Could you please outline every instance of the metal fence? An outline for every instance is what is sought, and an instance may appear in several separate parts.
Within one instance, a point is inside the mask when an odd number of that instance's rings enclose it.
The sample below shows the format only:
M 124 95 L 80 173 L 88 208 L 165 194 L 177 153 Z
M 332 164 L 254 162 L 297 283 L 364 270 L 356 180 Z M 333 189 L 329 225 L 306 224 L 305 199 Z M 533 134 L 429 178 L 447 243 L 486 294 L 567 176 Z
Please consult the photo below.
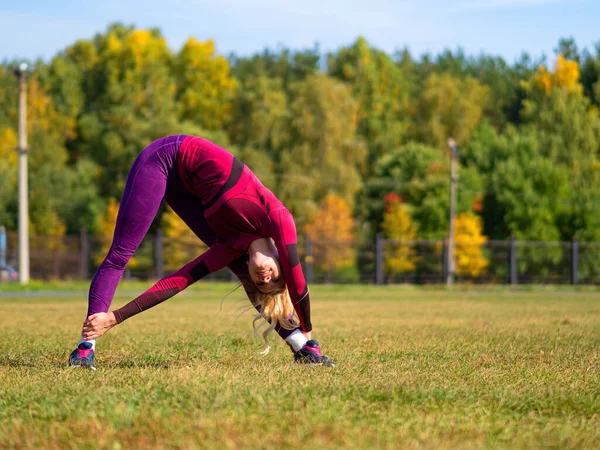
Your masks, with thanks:
M 394 283 L 433 284 L 445 282 L 447 271 L 445 264 L 447 244 L 444 240 L 395 241 L 381 238 L 351 242 L 310 240 L 305 236 L 299 236 L 298 248 L 305 275 L 309 283 L 345 283 L 390 284 Z M 506 241 L 489 241 L 480 246 L 459 245 L 459 263 L 455 280 L 459 283 L 488 284 L 600 284 L 600 243 L 568 242 Z M 91 278 L 106 253 L 109 243 L 82 231 L 79 235 L 61 236 L 30 236 L 30 272 L 33 279 L 49 280 L 53 279 L 78 280 Z M 167 238 L 158 233 L 148 235 L 141 244 L 124 274 L 124 278 L 153 280 L 172 272 L 206 251 L 206 247 L 197 239 Z M 7 248 L 2 256 L 8 265 L 17 269 L 17 233 L 7 232 Z M 214 280 L 232 280 L 232 275 L 226 268 L 208 277 Z M 469 259 L 477 258 L 482 270 L 468 270 Z M 460 264 L 466 260 L 467 271 Z

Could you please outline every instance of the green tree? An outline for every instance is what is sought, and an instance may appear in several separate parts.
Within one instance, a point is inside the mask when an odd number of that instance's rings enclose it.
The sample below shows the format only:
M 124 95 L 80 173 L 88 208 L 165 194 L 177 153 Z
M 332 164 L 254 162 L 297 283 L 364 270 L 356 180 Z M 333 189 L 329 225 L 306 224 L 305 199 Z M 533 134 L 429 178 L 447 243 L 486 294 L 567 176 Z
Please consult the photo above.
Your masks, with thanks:
M 51 234 L 65 234 L 65 218 L 59 215 L 56 206 L 57 202 L 67 198 L 69 193 L 54 188 L 49 180 L 53 173 L 63 173 L 66 169 L 67 153 L 63 143 L 63 137 L 60 129 L 61 117 L 54 107 L 51 97 L 40 81 L 40 75 L 36 72 L 28 77 L 27 87 L 28 105 L 27 114 L 28 118 L 27 127 L 28 142 L 30 225 L 32 233 Z M 16 224 L 16 176 L 17 172 L 16 129 L 10 125 L 3 129 L 4 152 L 9 156 L 0 167 L 6 176 L 5 188 L 0 191 L 13 196 L 5 199 L 4 214 L 13 215 L 13 219 L 8 218 L 7 223 Z M 15 102 L 6 109 L 6 115 L 9 123 L 16 125 L 18 120 L 17 99 L 12 87 L 8 87 L 9 98 Z M 14 75 L 12 82 L 16 86 Z
M 236 145 L 253 147 L 258 150 L 266 151 L 270 155 L 275 155 L 279 153 L 289 140 L 288 131 L 290 116 L 288 97 L 283 88 L 281 80 L 276 78 L 267 78 L 262 76 L 247 80 L 239 91 L 234 101 L 232 118 L 229 128 L 232 141 Z
M 488 89 L 472 78 L 458 79 L 446 74 L 433 73 L 425 81 L 422 94 L 417 101 L 414 128 L 414 136 L 420 141 L 444 149 L 448 137 L 453 137 L 460 146 L 468 141 L 473 131 L 482 117 L 488 96 Z
M 400 195 L 405 203 L 412 206 L 412 216 L 416 223 L 421 237 L 426 238 L 441 238 L 446 234 L 448 227 L 449 195 L 449 157 L 438 149 L 412 142 L 380 158 L 375 167 L 374 176 L 368 180 L 360 203 L 365 219 L 370 223 L 381 224 L 385 207 L 384 198 L 391 191 Z M 475 198 L 483 193 L 483 181 L 475 167 L 460 167 L 460 176 L 458 212 L 470 211 Z
M 80 40 L 53 58 L 48 66 L 39 66 L 39 71 L 42 82 L 46 85 L 56 111 L 61 117 L 61 129 L 62 135 L 68 149 L 74 152 L 70 159 L 76 160 L 79 156 L 70 145 L 77 137 L 77 119 L 85 107 L 86 98 L 84 89 L 86 84 L 91 83 L 88 79 L 89 71 L 97 61 L 97 51 L 91 42 Z
M 352 97 L 349 87 L 327 76 L 311 76 L 304 81 L 296 83 L 292 88 L 290 144 L 282 153 L 277 170 L 285 181 L 279 184 L 278 192 L 285 204 L 289 206 L 296 215 L 306 214 L 305 207 L 314 210 L 315 203 L 330 192 L 336 193 L 349 205 L 353 206 L 355 195 L 361 187 L 361 172 L 366 156 L 366 147 L 356 135 L 357 115 L 357 104 Z
M 582 52 L 581 63 L 580 67 L 581 71 L 581 81 L 583 88 L 584 94 L 596 105 L 600 104 L 600 42 L 594 46 L 594 54 L 586 49 Z
M 571 165 L 585 156 L 597 154 L 600 149 L 600 117 L 596 108 L 592 107 L 589 99 L 583 95 L 583 87 L 579 82 L 580 75 L 579 66 L 576 61 L 567 60 L 559 54 L 554 71 L 550 73 L 544 66 L 540 66 L 538 72 L 528 81 L 523 83 L 527 92 L 527 97 L 523 103 L 522 116 L 526 124 L 530 125 L 536 131 L 539 142 L 543 152 L 555 161 Z
M 93 42 L 99 57 L 87 75 L 94 81 L 86 92 L 86 106 L 78 121 L 78 138 L 74 145 L 78 146 L 83 154 L 90 155 L 101 168 L 100 186 L 103 195 L 121 195 L 127 173 L 137 154 L 152 141 L 166 135 L 181 132 L 178 119 L 178 111 L 175 101 L 176 83 L 171 71 L 173 56 L 159 30 L 140 30 L 116 24 L 111 26 L 105 34 L 96 36 Z
M 388 151 L 404 143 L 408 134 L 408 119 L 411 89 L 409 81 L 410 74 L 403 73 L 402 68 L 395 63 L 390 56 L 384 52 L 370 47 L 366 40 L 361 37 L 352 46 L 343 48 L 328 57 L 329 73 L 333 76 L 349 83 L 352 87 L 353 94 L 358 103 L 358 125 L 357 132 L 366 139 L 369 147 L 369 153 L 367 170 L 370 174 L 372 167 L 376 160 Z
M 228 127 L 229 134 L 233 142 L 240 150 L 239 156 L 270 189 L 278 191 L 276 175 L 273 173 L 279 165 L 282 151 L 287 147 L 289 140 L 290 113 L 288 102 L 288 97 L 283 88 L 281 79 L 260 76 L 246 81 L 238 92 L 233 102 L 232 119 Z
M 311 49 L 306 49 L 299 51 L 294 51 L 288 48 L 281 48 L 276 51 L 268 49 L 249 57 L 241 57 L 234 55 L 230 58 L 233 75 L 238 79 L 245 82 L 254 78 L 262 77 L 281 80 L 280 81 L 286 92 L 292 83 L 304 80 L 311 75 L 316 75 L 319 71 L 319 64 L 320 56 L 318 44 Z
M 556 219 L 562 205 L 556 199 L 561 199 L 568 189 L 568 170 L 563 166 L 557 166 L 553 160 L 543 155 L 534 130 L 519 130 L 515 128 L 509 128 L 492 151 L 498 156 L 487 189 L 483 215 L 485 224 L 484 233 L 494 239 L 504 239 L 514 236 L 520 239 L 554 241 L 559 239 L 560 234 L 556 225 Z
M 488 100 L 484 105 L 483 116 L 497 130 L 501 130 L 509 123 L 520 123 L 519 113 L 524 95 L 524 90 L 520 84 L 520 80 L 529 78 L 535 71 L 534 65 L 530 61 L 526 54 L 511 67 L 503 58 L 494 56 L 481 55 L 476 58 L 470 59 L 465 70 L 466 75 L 476 79 L 487 88 Z
M 94 262 L 98 265 L 100 265 L 106 256 L 112 243 L 117 218 L 119 210 L 119 203 L 115 198 L 110 198 L 106 207 L 103 215 L 99 220 L 98 236 L 101 247 L 93 256 Z M 138 262 L 137 258 L 133 256 L 128 263 L 128 268 L 133 268 L 137 266 Z
M 171 208 L 167 208 L 161 219 L 161 227 L 164 237 L 164 262 L 166 270 L 175 271 L 187 263 L 206 251 L 207 247 L 202 242 Z

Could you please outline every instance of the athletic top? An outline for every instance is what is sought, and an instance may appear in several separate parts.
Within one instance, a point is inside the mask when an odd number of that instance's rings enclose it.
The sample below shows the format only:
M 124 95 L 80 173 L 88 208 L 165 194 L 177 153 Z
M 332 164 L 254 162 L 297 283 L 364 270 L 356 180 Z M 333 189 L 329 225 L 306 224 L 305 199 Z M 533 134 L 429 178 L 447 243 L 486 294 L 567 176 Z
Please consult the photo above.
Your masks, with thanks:
M 113 312 L 118 323 L 171 297 L 205 276 L 221 269 L 233 261 L 245 256 L 251 243 L 256 239 L 268 237 L 272 238 L 277 249 L 282 270 L 292 303 L 299 318 L 301 331 L 311 331 L 309 291 L 303 273 L 298 252 L 296 227 L 291 213 L 275 195 L 261 183 L 251 170 L 226 150 L 203 138 L 188 135 L 180 145 L 177 155 L 177 173 L 181 182 L 187 191 L 201 199 L 206 220 L 217 236 L 217 241 L 203 254 L 174 273 L 162 279 L 127 305 Z

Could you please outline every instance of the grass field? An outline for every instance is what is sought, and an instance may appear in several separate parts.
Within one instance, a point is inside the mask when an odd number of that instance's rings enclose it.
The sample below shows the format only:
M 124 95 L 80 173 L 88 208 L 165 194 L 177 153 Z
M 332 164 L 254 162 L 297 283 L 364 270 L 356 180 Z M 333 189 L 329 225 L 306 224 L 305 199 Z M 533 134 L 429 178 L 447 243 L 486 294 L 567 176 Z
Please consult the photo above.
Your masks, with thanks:
M 247 305 L 238 291 L 226 299 L 219 313 L 219 304 L 232 285 L 200 285 L 120 325 L 98 340 L 97 371 L 66 369 L 66 360 L 75 343 L 86 306 L 85 298 L 60 293 L 40 298 L 0 296 L 0 448 L 370 448 L 600 448 L 600 292 L 439 291 L 389 287 L 312 287 L 314 337 L 320 340 L 324 351 L 336 361 L 336 369 L 310 368 L 292 364 L 288 347 L 277 341 L 268 357 L 257 355 L 263 344 L 252 336 L 249 312 L 235 321 L 237 308 Z M 114 306 L 122 305 L 129 297 L 121 290 Z

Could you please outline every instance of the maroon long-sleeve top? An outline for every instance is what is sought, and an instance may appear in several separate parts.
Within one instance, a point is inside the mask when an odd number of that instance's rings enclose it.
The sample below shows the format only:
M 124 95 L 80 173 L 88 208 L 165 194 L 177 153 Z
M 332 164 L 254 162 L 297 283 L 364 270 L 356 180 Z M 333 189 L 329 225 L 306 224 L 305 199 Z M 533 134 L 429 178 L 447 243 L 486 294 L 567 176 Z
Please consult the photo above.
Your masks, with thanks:
M 217 241 L 206 252 L 177 271 L 162 279 L 127 305 L 114 311 L 116 319 L 120 322 L 171 297 L 205 276 L 219 270 L 248 253 L 248 246 L 256 239 L 269 237 L 273 239 L 278 252 L 280 263 L 292 302 L 300 322 L 300 330 L 311 331 L 309 292 L 300 263 L 297 245 L 297 232 L 292 215 L 277 197 L 258 180 L 251 170 L 226 150 L 203 138 L 187 136 L 181 144 L 177 154 L 177 172 L 181 182 L 189 192 L 202 200 L 206 220 L 217 236 Z

